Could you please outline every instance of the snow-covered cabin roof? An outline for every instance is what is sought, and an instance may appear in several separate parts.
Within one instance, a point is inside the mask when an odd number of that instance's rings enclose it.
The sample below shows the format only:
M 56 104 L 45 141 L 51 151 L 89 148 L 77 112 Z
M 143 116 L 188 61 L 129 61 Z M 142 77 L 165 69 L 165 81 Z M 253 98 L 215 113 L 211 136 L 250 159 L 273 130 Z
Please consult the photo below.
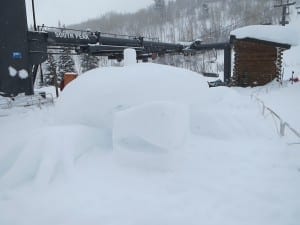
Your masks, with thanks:
M 286 26 L 270 25 L 253 25 L 251 26 L 243 27 L 232 31 L 230 35 L 236 38 L 237 39 L 253 39 L 268 42 L 293 46 L 295 46 L 299 44 L 299 39 L 300 39 L 297 32 L 291 27 Z

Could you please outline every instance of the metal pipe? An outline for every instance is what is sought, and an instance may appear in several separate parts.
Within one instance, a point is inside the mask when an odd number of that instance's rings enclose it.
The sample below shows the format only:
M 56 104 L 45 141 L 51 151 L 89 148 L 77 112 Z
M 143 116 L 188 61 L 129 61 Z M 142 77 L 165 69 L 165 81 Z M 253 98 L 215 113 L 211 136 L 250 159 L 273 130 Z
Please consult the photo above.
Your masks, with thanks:
M 32 10 L 33 16 L 34 30 L 37 31 L 36 19 L 35 12 L 35 7 L 34 0 L 32 0 Z

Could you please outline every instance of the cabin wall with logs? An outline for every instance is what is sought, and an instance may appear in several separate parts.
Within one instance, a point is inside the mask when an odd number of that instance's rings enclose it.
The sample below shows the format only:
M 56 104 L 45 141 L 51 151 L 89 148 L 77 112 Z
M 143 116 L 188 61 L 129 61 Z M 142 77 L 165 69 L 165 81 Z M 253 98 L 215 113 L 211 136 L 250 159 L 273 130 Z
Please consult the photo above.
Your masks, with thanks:
M 279 81 L 281 80 L 282 68 L 282 61 L 283 51 L 289 48 L 290 46 L 269 42 L 250 39 L 234 39 L 232 41 L 235 54 L 234 57 L 234 64 L 232 81 L 232 85 L 237 86 L 245 87 L 252 86 L 261 86 L 267 84 L 275 79 Z

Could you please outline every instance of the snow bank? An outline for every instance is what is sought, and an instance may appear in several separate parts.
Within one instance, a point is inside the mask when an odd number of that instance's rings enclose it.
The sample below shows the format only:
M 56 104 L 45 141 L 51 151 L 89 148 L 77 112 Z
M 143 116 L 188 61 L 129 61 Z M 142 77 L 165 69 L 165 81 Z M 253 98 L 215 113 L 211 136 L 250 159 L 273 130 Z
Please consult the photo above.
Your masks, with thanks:
M 234 36 L 238 39 L 251 38 L 260 40 L 273 42 L 282 44 L 286 44 L 290 45 L 295 46 L 299 44 L 300 38 L 298 31 L 294 27 L 290 26 L 286 26 L 268 25 L 253 25 L 251 26 L 243 27 L 235 30 L 230 33 L 230 35 Z

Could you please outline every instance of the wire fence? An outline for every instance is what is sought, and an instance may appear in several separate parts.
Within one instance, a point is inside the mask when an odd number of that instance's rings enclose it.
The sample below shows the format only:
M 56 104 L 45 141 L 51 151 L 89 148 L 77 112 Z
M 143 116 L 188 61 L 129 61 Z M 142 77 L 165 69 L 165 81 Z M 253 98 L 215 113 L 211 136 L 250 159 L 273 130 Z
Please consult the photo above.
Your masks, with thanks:
M 287 130 L 289 130 L 292 134 L 298 138 L 299 138 L 299 142 L 291 143 L 288 144 L 300 144 L 300 133 L 287 122 L 282 119 L 276 112 L 269 107 L 259 98 L 253 94 L 251 95 L 251 99 L 253 99 L 257 101 L 261 105 L 262 109 L 262 115 L 265 116 L 268 112 L 272 117 L 276 126 L 277 133 L 281 136 L 279 137 L 284 137 L 288 135 Z M 279 123 L 279 127 L 278 125 Z

